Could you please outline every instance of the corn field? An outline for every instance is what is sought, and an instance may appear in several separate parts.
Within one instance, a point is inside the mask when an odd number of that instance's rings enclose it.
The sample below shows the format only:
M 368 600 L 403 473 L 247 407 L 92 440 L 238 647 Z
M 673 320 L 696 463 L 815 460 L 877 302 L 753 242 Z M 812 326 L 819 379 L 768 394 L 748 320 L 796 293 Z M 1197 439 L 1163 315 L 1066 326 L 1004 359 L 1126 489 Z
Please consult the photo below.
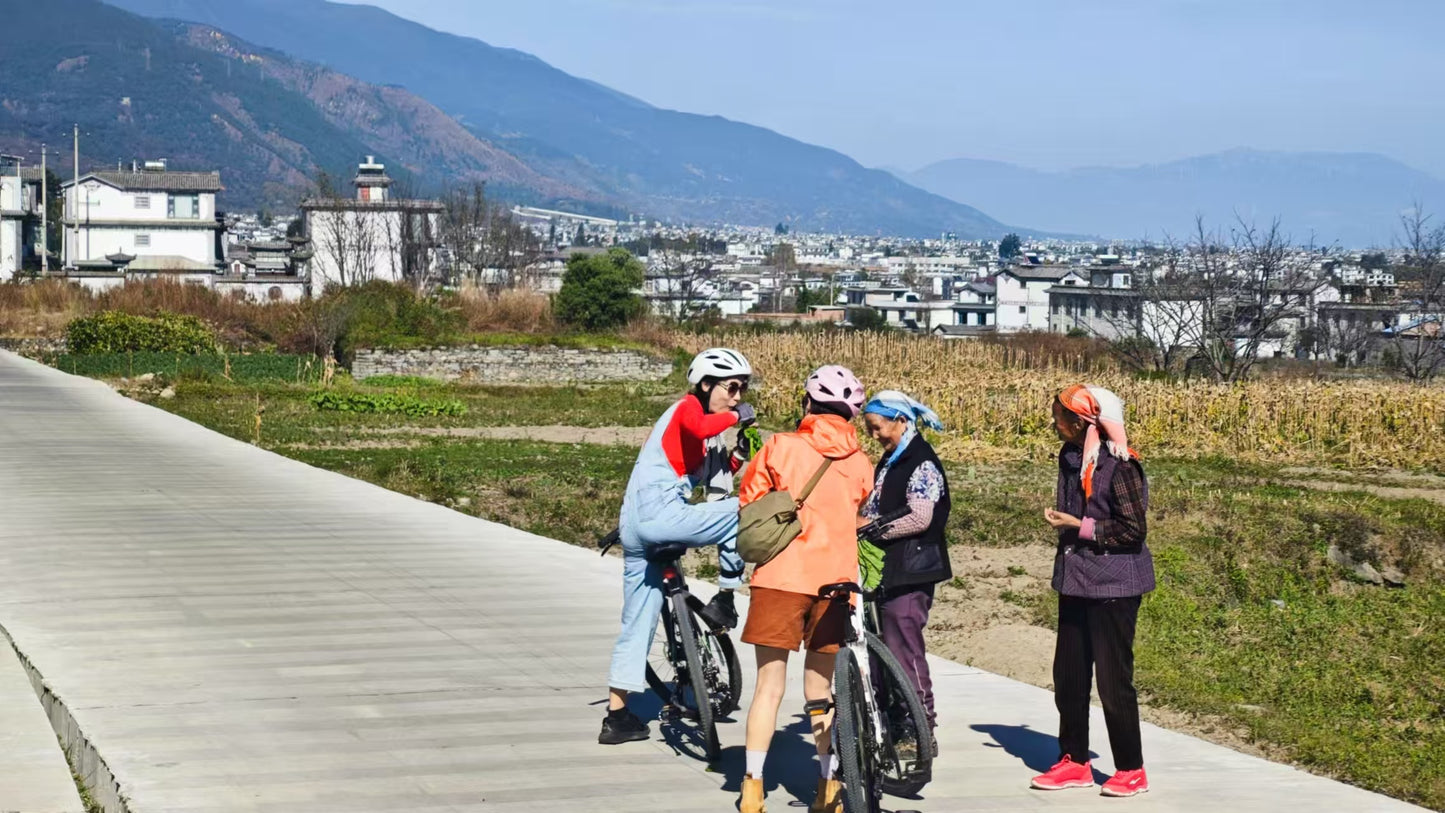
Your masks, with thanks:
M 947 428 L 935 445 L 955 459 L 1046 458 L 1058 450 L 1049 415 L 1052 398 L 1061 387 L 1080 382 L 1109 387 L 1125 401 L 1131 443 L 1143 456 L 1229 456 L 1254 461 L 1445 470 L 1445 389 L 1382 381 L 1254 380 L 1232 385 L 1200 381 L 1174 382 L 1135 378 L 1108 361 L 1031 352 L 1007 345 L 852 332 L 848 333 L 677 336 L 679 344 L 694 352 L 717 343 L 735 347 L 748 356 L 759 376 L 750 398 L 764 415 L 798 417 L 803 377 L 814 368 L 832 362 L 851 368 L 871 391 L 889 388 L 905 391 L 937 410 Z

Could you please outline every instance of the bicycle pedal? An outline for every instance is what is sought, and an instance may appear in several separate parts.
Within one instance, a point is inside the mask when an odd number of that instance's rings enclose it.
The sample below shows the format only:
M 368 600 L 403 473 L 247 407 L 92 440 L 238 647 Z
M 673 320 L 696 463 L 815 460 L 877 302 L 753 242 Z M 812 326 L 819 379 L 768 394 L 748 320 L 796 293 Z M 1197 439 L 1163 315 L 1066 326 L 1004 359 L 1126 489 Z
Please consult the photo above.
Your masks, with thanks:
M 806 702 L 804 708 L 806 714 L 810 716 L 820 716 L 825 715 L 836 708 L 833 700 L 816 700 Z

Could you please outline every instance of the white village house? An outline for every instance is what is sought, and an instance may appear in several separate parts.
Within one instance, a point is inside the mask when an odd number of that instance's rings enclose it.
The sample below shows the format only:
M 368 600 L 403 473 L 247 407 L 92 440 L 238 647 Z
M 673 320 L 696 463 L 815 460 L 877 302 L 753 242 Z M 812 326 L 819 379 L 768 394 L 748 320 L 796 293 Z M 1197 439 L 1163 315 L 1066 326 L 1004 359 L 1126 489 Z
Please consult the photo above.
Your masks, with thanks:
M 1089 280 L 1080 269 L 1065 266 L 1017 265 L 1000 271 L 995 277 L 996 325 L 1000 334 L 1027 330 L 1046 331 L 1050 329 L 1050 289 L 1056 286 L 1088 286 Z
M 435 271 L 442 204 L 434 200 L 392 199 L 390 191 L 393 181 L 373 156 L 368 156 L 353 180 L 355 198 L 315 197 L 301 203 L 306 235 L 310 241 L 310 278 L 315 294 L 332 285 L 354 285 L 373 280 L 417 282 Z
M 38 258 L 38 248 L 40 205 L 40 185 L 43 180 L 39 168 L 21 169 L 17 163 L 0 171 L 0 281 L 12 279 L 28 262 Z
M 63 184 L 65 207 L 63 258 L 67 269 L 113 273 L 123 271 L 132 276 L 175 275 L 204 281 L 219 269 L 222 255 L 221 236 L 225 226 L 216 208 L 216 194 L 223 189 L 219 172 L 172 172 L 163 161 L 148 161 L 130 171 L 93 171 Z

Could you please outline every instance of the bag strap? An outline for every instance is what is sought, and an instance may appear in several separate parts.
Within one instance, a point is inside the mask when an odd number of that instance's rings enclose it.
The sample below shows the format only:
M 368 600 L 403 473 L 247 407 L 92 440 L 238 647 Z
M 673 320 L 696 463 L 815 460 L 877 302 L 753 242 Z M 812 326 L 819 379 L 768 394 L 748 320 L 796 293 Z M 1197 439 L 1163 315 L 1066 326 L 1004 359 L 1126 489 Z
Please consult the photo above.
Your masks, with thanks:
M 835 460 L 825 457 L 823 463 L 808 482 L 795 502 L 797 508 L 801 508 L 803 504 L 810 495 L 818 483 Z

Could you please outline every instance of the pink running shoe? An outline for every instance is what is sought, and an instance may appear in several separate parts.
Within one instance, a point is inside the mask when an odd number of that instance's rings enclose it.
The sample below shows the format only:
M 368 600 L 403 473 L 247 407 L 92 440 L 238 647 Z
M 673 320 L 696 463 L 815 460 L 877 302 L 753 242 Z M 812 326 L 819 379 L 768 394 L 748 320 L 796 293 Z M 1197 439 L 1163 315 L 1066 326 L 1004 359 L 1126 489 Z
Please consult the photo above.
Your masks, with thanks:
M 1089 761 L 1081 764 L 1072 761 L 1071 757 L 1065 755 L 1062 759 L 1045 773 L 1034 777 L 1031 782 L 1031 788 L 1043 790 L 1059 790 L 1069 788 L 1094 787 L 1094 783 L 1092 770 Z
M 1114 797 L 1128 797 L 1149 791 L 1148 781 L 1144 769 L 1118 771 L 1102 787 L 1102 795 Z

